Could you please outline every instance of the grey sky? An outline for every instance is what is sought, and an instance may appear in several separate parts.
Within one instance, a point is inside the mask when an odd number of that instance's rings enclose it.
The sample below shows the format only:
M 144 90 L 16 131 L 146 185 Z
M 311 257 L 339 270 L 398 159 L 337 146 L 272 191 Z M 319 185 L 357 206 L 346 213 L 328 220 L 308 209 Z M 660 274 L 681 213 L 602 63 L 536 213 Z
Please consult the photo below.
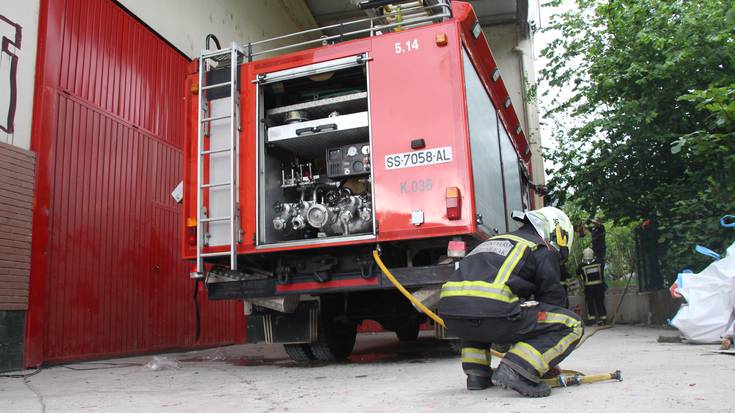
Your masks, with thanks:
M 545 82 L 541 81 L 539 73 L 547 65 L 547 59 L 540 56 L 541 50 L 559 35 L 558 31 L 547 32 L 537 31 L 534 36 L 534 44 L 535 58 L 534 65 L 536 72 L 536 78 L 538 82 L 538 95 L 539 112 L 541 123 L 540 129 L 542 144 L 545 147 L 554 148 L 556 144 L 552 137 L 552 130 L 546 121 L 545 113 L 551 105 L 551 98 L 543 96 L 545 92 L 549 90 L 549 85 Z M 539 15 L 537 20 L 539 28 L 543 28 L 547 26 L 552 15 L 570 10 L 576 8 L 576 4 L 574 0 L 563 0 L 562 4 L 558 7 L 538 7 L 536 11 L 531 12 Z M 564 90 L 557 90 L 556 96 L 566 97 L 569 93 Z M 545 159 L 545 168 L 553 168 L 549 161 Z M 547 0 L 538 0 L 543 4 Z

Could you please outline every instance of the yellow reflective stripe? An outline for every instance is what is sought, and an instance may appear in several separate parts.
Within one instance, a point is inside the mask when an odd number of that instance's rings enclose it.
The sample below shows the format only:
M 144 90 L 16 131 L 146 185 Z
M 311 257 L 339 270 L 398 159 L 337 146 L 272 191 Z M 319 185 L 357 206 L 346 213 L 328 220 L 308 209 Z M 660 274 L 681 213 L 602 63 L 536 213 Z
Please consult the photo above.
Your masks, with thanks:
M 520 237 L 510 234 L 502 234 L 504 235 L 500 235 L 489 238 L 492 239 L 506 239 L 514 241 L 518 243 L 524 244 L 527 247 L 532 249 L 533 250 L 537 248 L 538 244 Z
M 579 321 L 572 317 L 561 313 L 554 313 L 546 312 L 546 319 L 542 320 L 538 320 L 539 323 L 556 323 L 563 324 L 568 327 L 572 329 L 580 325 L 581 325 Z
M 508 280 L 512 272 L 517 265 L 524 253 L 526 248 L 527 248 L 525 244 L 518 243 L 511 252 L 505 260 L 501 266 L 494 283 L 501 284 L 505 284 Z
M 509 291 L 500 290 L 499 292 L 495 292 L 479 291 L 468 288 L 460 290 L 447 290 L 443 288 L 439 298 L 462 296 L 466 296 L 491 299 L 508 303 L 514 303 L 518 301 L 518 297 L 514 295 Z
M 486 353 L 486 349 L 482 348 L 463 347 L 461 350 L 462 355 L 468 355 L 472 354 L 474 355 L 478 355 L 484 358 Z
M 507 287 L 506 283 L 514 270 L 524 255 L 527 245 L 532 243 L 524 239 L 523 242 L 517 242 L 501 266 L 492 284 L 484 281 L 465 281 L 447 282 L 442 287 L 440 298 L 462 296 L 467 296 L 492 299 L 508 303 L 515 303 L 520 299 Z
M 461 363 L 471 363 L 489 366 L 489 360 L 487 354 L 487 350 L 483 349 L 471 348 L 462 348 L 461 355 Z
M 509 288 L 504 284 L 490 283 L 482 281 L 451 281 L 445 283 L 442 287 L 440 298 L 456 296 L 469 296 L 493 299 L 508 303 L 513 303 L 519 300 L 517 296 L 511 292 Z
M 548 363 L 552 361 L 552 360 L 566 352 L 570 345 L 581 337 L 581 327 L 574 331 L 563 338 L 554 346 L 550 348 L 550 349 L 543 353 L 544 360 Z
M 541 375 L 548 371 L 549 367 L 540 352 L 525 342 L 516 342 L 508 352 L 514 354 L 527 362 Z
M 577 320 L 564 314 L 552 313 L 547 313 L 547 319 L 540 322 L 553 323 L 554 321 L 548 321 L 554 319 L 559 321 L 555 322 L 561 323 L 572 329 L 571 333 L 564 337 L 555 345 L 543 353 L 543 357 L 547 363 L 566 352 L 570 345 L 582 337 L 583 329 L 581 323 Z
M 460 287 L 467 286 L 488 287 L 496 287 L 495 283 L 491 283 L 484 281 L 476 280 L 478 281 L 448 281 L 443 285 L 446 287 Z
M 602 280 L 597 280 L 595 281 L 589 281 L 585 283 L 585 286 L 589 286 L 602 284 Z

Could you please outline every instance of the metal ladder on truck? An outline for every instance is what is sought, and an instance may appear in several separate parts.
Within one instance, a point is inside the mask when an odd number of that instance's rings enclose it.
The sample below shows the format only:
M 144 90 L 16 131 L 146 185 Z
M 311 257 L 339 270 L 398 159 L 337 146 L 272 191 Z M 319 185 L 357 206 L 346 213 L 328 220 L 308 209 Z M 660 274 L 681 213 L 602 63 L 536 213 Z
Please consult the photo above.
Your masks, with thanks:
M 241 129 L 240 118 L 240 100 L 238 76 L 238 59 L 245 54 L 233 41 L 230 47 L 214 51 L 202 50 L 199 61 L 198 116 L 197 171 L 197 236 L 196 257 L 197 277 L 204 277 L 204 258 L 230 255 L 230 270 L 237 270 L 237 247 L 241 237 L 239 225 L 239 198 L 238 193 L 239 183 L 238 154 L 239 134 Z M 202 252 L 208 237 L 204 231 L 212 222 L 229 222 L 229 247 L 228 251 L 210 252 Z M 229 180 L 221 182 L 204 182 L 205 158 L 218 153 L 229 153 Z M 229 216 L 209 216 L 204 201 L 204 191 L 213 188 L 225 188 L 229 189 Z M 229 119 L 229 146 L 219 149 L 205 149 L 205 139 L 211 139 L 209 132 L 212 122 Z M 230 91 L 229 111 L 226 115 L 211 116 L 206 92 L 213 89 L 229 87 Z M 230 80 L 220 83 L 206 84 L 210 64 L 220 67 L 230 67 Z

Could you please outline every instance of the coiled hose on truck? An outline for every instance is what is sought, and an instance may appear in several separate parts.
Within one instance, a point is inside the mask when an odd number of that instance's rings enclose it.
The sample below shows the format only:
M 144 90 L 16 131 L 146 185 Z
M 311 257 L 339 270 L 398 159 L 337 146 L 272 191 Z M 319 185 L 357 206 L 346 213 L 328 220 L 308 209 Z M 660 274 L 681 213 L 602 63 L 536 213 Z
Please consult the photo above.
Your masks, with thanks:
M 603 381 L 612 380 L 622 381 L 621 371 L 617 370 L 612 373 L 607 373 L 592 375 L 586 375 L 577 371 L 567 370 L 562 370 L 560 374 L 556 377 L 542 380 L 552 387 L 566 387 L 570 385 L 576 385 Z M 386 277 L 413 305 L 441 326 L 446 329 L 443 319 L 427 307 L 407 290 L 399 282 L 385 265 L 380 257 L 378 250 L 373 250 L 373 256 L 376 263 Z M 502 358 L 504 354 L 492 349 L 490 351 L 494 357 Z

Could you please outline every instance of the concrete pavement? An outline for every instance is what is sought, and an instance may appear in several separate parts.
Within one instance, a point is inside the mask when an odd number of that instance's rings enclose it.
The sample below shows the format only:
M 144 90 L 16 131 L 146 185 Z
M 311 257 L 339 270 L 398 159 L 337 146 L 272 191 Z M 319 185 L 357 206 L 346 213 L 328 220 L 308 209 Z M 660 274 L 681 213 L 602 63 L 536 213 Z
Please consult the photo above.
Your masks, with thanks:
M 0 412 L 40 412 L 45 407 L 45 412 L 284 412 L 288 411 L 311 412 L 479 412 L 496 411 L 525 413 L 540 410 L 547 412 L 593 411 L 598 412 L 735 412 L 734 390 L 735 356 L 711 354 L 707 350 L 718 347 L 656 343 L 659 334 L 674 335 L 673 331 L 647 327 L 618 326 L 598 333 L 562 364 L 562 368 L 582 371 L 588 374 L 622 370 L 624 382 L 608 382 L 554 390 L 550 398 L 524 399 L 511 392 L 495 388 L 468 393 L 458 360 L 444 344 L 425 336 L 414 343 L 399 343 L 391 333 L 359 335 L 356 350 L 349 362 L 300 364 L 290 361 L 279 345 L 249 345 L 162 355 L 179 361 L 181 369 L 154 371 L 142 366 L 153 357 L 147 356 L 51 367 L 27 380 L 0 378 Z

